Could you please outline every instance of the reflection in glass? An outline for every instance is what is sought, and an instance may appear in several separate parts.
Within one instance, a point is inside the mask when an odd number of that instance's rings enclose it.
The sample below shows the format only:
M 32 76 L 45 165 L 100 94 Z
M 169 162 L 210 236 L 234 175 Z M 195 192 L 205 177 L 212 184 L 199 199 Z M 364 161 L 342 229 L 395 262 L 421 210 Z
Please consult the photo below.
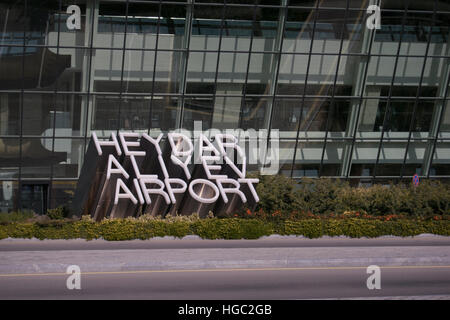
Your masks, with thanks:
M 422 167 L 423 167 L 424 156 L 426 151 L 429 144 L 423 141 L 411 141 L 409 145 L 405 163 L 402 174 L 404 176 L 413 176 L 414 174 L 423 175 Z
M 368 98 L 363 101 L 361 110 L 360 119 L 359 130 L 367 132 L 381 132 L 385 124 L 384 132 L 406 132 L 410 129 L 414 108 L 416 103 L 415 99 L 418 87 L 413 86 L 393 87 L 391 94 L 394 97 L 412 97 L 408 100 L 396 98 L 392 98 L 389 104 L 389 109 L 387 110 L 389 100 L 379 97 L 384 97 L 389 96 L 389 87 L 385 86 L 370 86 L 366 88 L 366 94 Z M 435 101 L 421 99 L 417 102 L 412 131 L 417 132 L 428 132 L 431 127 L 431 122 Z M 421 87 L 420 97 L 434 97 L 437 91 L 437 87 Z
M 307 141 L 301 141 L 297 143 L 296 157 L 294 166 L 293 177 L 318 177 L 319 175 L 320 164 L 322 153 L 323 146 L 323 142 Z
M 0 135 L 20 135 L 20 101 L 21 101 L 19 93 L 0 93 Z
M 26 178 L 47 178 L 51 176 L 51 165 L 55 165 L 66 160 L 67 158 L 67 152 L 63 151 L 59 152 L 52 152 L 53 142 L 51 138 L 23 138 L 21 148 L 22 156 L 19 160 L 22 166 L 21 173 L 21 177 Z
M 450 142 L 440 142 L 436 144 L 436 148 L 433 157 L 432 165 L 430 169 L 430 175 L 433 176 L 444 176 L 442 175 L 449 176 L 450 174 Z
M 76 189 L 77 181 L 63 180 L 53 180 L 51 187 L 51 193 L 50 208 L 56 208 L 62 206 L 70 206 Z
M 279 144 L 279 164 L 280 166 L 279 173 L 288 176 L 292 175 L 291 174 L 291 170 L 293 161 L 295 145 L 295 141 L 285 141 L 281 140 Z
M 382 101 L 380 102 L 374 126 L 374 131 L 381 131 L 383 127 L 385 123 L 384 130 L 388 132 L 402 132 L 409 131 L 413 113 L 414 101 L 398 101 L 396 100 L 391 102 L 387 116 L 386 113 L 387 101 Z M 420 101 L 416 108 L 416 116 L 412 127 L 412 131 L 423 132 L 428 132 L 430 128 L 434 102 Z
M 25 124 L 22 133 L 24 135 L 36 135 L 45 137 L 60 136 L 78 136 L 81 134 L 80 129 L 80 113 L 81 97 L 77 95 L 65 94 L 43 94 L 39 93 L 33 94 L 26 93 L 23 97 L 23 120 Z M 13 103 L 10 107 L 14 107 Z
M 82 156 L 83 153 L 84 139 L 64 139 L 58 138 L 54 140 L 54 151 L 57 153 L 66 153 L 66 158 L 62 161 L 53 165 L 53 178 L 77 178 L 81 169 L 82 161 L 83 157 Z
M 17 210 L 18 185 L 18 181 L 0 180 L 0 213 L 5 213 Z
M 20 140 L 15 138 L 0 138 L 0 177 L 4 179 L 7 178 L 19 178 L 20 153 Z
M 302 122 L 300 126 L 300 131 L 327 131 L 327 120 L 328 122 L 328 131 L 335 132 L 341 132 L 345 131 L 347 123 L 349 108 L 349 101 L 345 100 L 339 100 L 335 99 L 333 102 L 330 100 L 323 100 L 317 99 L 315 100 L 305 101 L 305 105 L 303 109 L 304 115 L 303 113 Z
M 446 101 L 444 104 L 444 108 L 441 122 L 441 126 L 440 128 L 441 132 L 446 133 L 449 138 L 450 136 L 450 135 L 447 134 L 450 133 L 450 101 Z
M 328 177 L 340 176 L 340 172 L 341 166 L 344 147 L 349 144 L 344 141 L 327 141 L 325 149 L 325 152 L 323 156 L 323 162 L 322 167 L 320 173 L 319 171 L 320 176 L 330 176 Z
M 211 128 L 212 121 L 213 107 L 213 97 L 200 97 L 198 98 L 186 98 L 184 104 L 184 111 L 183 128 L 190 130 L 194 130 L 194 121 L 202 121 L 203 131 Z
M 268 101 L 264 98 L 252 97 L 247 97 L 244 102 L 241 112 L 241 123 L 240 127 L 245 130 L 246 130 L 251 128 L 257 130 L 265 128 L 265 124 L 266 110 Z
M 48 198 L 48 183 L 38 183 L 27 181 L 22 182 L 20 196 L 21 210 L 32 211 L 37 214 L 46 214 Z

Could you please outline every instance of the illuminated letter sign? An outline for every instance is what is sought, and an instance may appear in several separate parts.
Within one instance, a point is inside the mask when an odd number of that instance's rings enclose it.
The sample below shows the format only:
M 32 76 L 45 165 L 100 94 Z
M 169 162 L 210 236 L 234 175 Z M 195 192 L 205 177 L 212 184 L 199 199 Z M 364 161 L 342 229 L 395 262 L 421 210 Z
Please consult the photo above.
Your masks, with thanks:
M 117 136 L 112 132 L 109 141 L 99 140 L 94 132 L 85 157 L 73 203 L 74 212 L 78 215 L 89 214 L 98 221 L 106 217 L 122 218 L 144 214 L 156 215 L 177 214 L 188 215 L 196 213 L 204 217 L 211 211 L 217 215 L 230 214 L 244 204 L 254 207 L 259 200 L 255 186 L 260 180 L 246 177 L 246 156 L 239 146 L 237 138 L 231 135 L 215 134 L 213 143 L 202 133 L 195 144 L 185 135 L 178 133 L 169 133 L 166 137 L 162 134 L 155 139 L 146 134 L 122 132 Z M 197 163 L 192 164 L 194 145 L 198 147 L 199 154 Z M 238 164 L 232 159 L 237 159 Z

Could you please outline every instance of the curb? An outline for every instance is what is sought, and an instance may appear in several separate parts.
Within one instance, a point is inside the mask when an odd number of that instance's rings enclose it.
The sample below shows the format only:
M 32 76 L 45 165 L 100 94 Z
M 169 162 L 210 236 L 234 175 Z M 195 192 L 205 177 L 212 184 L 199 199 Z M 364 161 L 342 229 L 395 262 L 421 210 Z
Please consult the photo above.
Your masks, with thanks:
M 104 264 L 94 263 L 73 263 L 79 266 L 82 272 L 113 272 L 166 271 L 187 270 L 192 271 L 207 270 L 248 269 L 317 268 L 366 268 L 371 265 L 377 265 L 381 267 L 425 267 L 448 266 L 450 269 L 450 257 L 425 257 L 403 258 L 368 258 L 316 259 L 270 260 L 218 260 L 188 261 L 148 261 L 148 263 L 143 263 L 121 262 Z M 17 264 L 8 264 L 0 266 L 0 276 L 11 274 L 34 274 L 57 273 L 65 274 L 68 266 L 72 264 L 62 263 L 34 263 L 29 265 Z

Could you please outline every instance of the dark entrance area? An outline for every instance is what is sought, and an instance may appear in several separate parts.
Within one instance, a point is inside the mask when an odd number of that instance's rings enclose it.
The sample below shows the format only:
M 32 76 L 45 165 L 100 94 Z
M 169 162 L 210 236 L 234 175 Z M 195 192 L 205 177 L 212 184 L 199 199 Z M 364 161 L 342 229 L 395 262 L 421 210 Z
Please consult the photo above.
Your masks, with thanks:
M 46 214 L 48 206 L 47 200 L 48 198 L 48 184 L 42 183 L 35 183 L 23 182 L 21 190 L 21 205 L 23 210 L 31 210 L 38 214 Z

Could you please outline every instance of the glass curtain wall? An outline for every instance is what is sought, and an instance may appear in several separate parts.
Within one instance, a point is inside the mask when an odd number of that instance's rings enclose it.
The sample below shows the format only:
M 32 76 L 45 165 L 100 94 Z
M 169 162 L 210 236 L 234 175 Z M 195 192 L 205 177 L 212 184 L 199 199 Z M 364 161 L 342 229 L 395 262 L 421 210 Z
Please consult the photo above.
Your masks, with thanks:
M 442 0 L 418 1 L 381 0 L 381 28 L 373 31 L 366 27 L 368 5 L 379 4 L 377 0 L 175 0 L 169 1 L 99 0 L 4 0 L 0 5 L 0 211 L 28 209 L 43 213 L 45 209 L 70 204 L 83 162 L 83 157 L 92 132 L 104 138 L 117 131 L 146 132 L 153 136 L 179 128 L 193 130 L 195 121 L 201 121 L 203 129 L 236 129 L 278 131 L 280 166 L 279 173 L 300 179 L 304 177 L 335 177 L 349 180 L 356 184 L 408 180 L 415 174 L 425 178 L 450 179 L 450 103 L 449 96 L 450 58 L 449 39 L 450 3 Z

